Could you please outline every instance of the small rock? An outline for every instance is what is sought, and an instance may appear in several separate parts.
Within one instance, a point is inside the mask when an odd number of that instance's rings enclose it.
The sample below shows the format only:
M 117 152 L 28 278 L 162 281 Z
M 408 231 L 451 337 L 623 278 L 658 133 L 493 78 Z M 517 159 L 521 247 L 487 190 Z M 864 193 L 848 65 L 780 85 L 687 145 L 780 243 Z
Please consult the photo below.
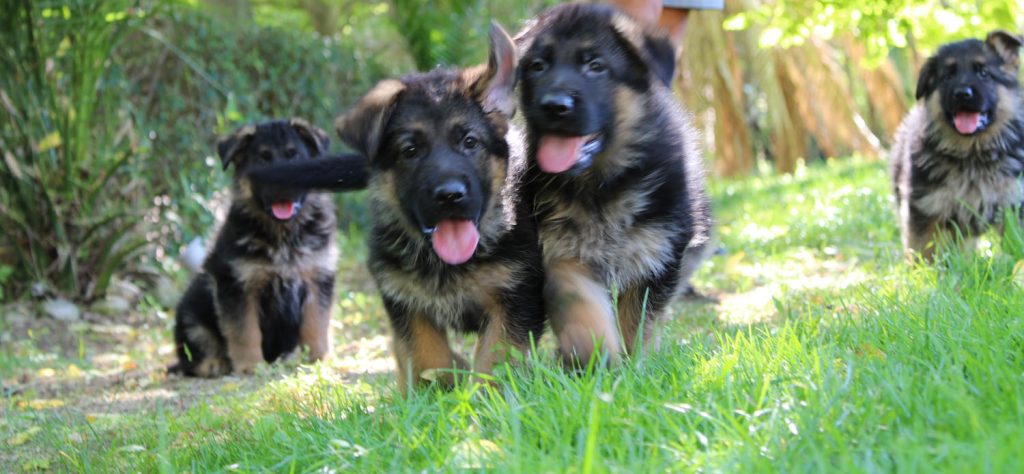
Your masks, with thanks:
M 120 296 L 111 295 L 96 303 L 92 306 L 92 310 L 102 314 L 111 315 L 121 315 L 131 311 L 131 305 L 128 300 Z
M 3 307 L 3 320 L 6 324 L 13 325 L 23 325 L 29 322 L 32 318 L 31 311 L 27 308 L 25 304 L 19 303 L 12 303 Z
M 131 282 L 126 280 L 116 279 L 111 284 L 107 291 L 108 297 L 111 296 L 118 297 L 130 303 L 138 301 L 142 295 L 142 291 L 138 286 Z
M 58 298 L 45 301 L 42 305 L 43 311 L 50 317 L 59 321 L 69 322 L 78 320 L 81 316 L 80 311 L 76 305 L 65 299 L 61 298 Z
M 198 273 L 201 269 L 206 256 L 206 249 L 201 238 L 196 237 L 189 242 L 181 254 L 181 261 L 184 266 L 194 273 Z
M 165 276 L 160 276 L 154 281 L 151 293 L 160 305 L 165 308 L 172 308 L 176 306 L 181 297 L 181 293 L 172 280 Z

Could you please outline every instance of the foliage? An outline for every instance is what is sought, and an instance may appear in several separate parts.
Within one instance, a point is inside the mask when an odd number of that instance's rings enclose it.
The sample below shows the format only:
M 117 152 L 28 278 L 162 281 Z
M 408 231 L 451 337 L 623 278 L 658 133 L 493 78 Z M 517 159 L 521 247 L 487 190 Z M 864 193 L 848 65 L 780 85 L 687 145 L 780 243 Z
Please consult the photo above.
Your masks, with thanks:
M 526 2 L 471 0 L 448 0 L 433 2 L 424 2 L 417 0 L 392 0 L 392 16 L 399 32 L 404 36 L 406 45 L 420 72 L 439 66 L 462 66 L 480 63 L 486 59 L 487 36 L 491 19 L 501 21 L 506 29 L 515 30 L 519 22 L 555 2 L 551 0 L 534 0 Z
M 888 55 L 891 49 L 912 46 L 929 52 L 942 44 L 962 37 L 982 37 L 990 30 L 1000 28 L 1015 31 L 1020 29 L 1024 20 L 1024 4 L 1016 0 L 888 0 L 868 2 L 850 0 L 810 1 L 766 1 L 760 8 L 730 17 L 725 24 L 727 29 L 743 29 L 754 23 L 766 26 L 760 34 L 760 46 L 767 48 L 779 46 L 786 47 L 802 44 L 808 37 L 823 40 L 849 35 L 865 46 L 872 64 L 877 65 Z
M 79 0 L 59 2 L 34 2 L 30 0 L 4 0 L 0 9 L 5 12 L 0 27 L 0 100 L 0 151 L 3 155 L 0 207 L 0 260 L 15 265 L 15 275 L 8 280 L 19 291 L 30 285 L 41 285 L 40 289 L 88 299 L 104 293 L 114 271 L 126 265 L 148 242 L 135 230 L 140 217 L 139 184 L 129 172 L 144 147 L 136 137 L 136 122 L 118 91 L 120 67 L 110 62 L 111 54 L 137 13 L 128 0 Z
M 226 199 L 222 191 L 229 180 L 214 152 L 217 136 L 231 132 L 242 124 L 282 117 L 301 116 L 330 132 L 333 119 L 379 78 L 394 74 L 395 65 L 381 62 L 389 58 L 377 55 L 349 37 L 323 37 L 313 32 L 242 22 L 230 23 L 193 6 L 176 2 L 162 2 L 154 13 L 116 53 L 132 83 L 128 91 L 144 129 L 152 140 L 154 152 L 147 173 L 150 191 L 160 199 L 159 213 L 154 219 L 165 268 L 172 268 L 177 247 L 197 236 L 208 236 L 214 223 L 214 210 Z

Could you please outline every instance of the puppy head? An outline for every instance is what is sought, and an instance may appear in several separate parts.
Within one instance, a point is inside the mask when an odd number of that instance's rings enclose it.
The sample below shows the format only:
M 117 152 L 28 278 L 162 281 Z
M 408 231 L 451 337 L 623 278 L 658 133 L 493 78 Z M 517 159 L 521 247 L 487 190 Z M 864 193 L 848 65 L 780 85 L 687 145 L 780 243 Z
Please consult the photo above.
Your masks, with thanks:
M 551 173 L 577 173 L 587 168 L 613 138 L 618 93 L 624 87 L 642 95 L 652 87 L 667 87 L 674 75 L 675 59 L 674 50 L 667 38 L 659 32 L 643 27 L 624 14 L 611 8 L 597 5 L 570 4 L 556 7 L 541 15 L 517 40 L 524 53 L 520 61 L 522 102 L 537 161 L 542 170 Z
M 400 221 L 410 233 L 430 239 L 439 258 L 446 263 L 456 265 L 468 261 L 474 253 L 480 237 L 481 222 L 503 218 L 492 209 L 507 172 L 508 147 L 505 137 L 514 108 L 515 66 L 515 48 L 510 38 L 499 26 L 493 24 L 488 65 L 475 68 L 451 71 L 441 70 L 381 82 L 357 103 L 350 112 L 336 120 L 337 131 L 344 141 L 369 159 L 372 172 L 371 193 L 390 208 L 398 210 Z
M 934 115 L 939 115 L 942 120 L 959 135 L 966 137 L 985 134 L 1010 117 L 1002 117 L 1008 104 L 1000 103 L 1018 94 L 1019 50 L 1024 42 L 1021 37 L 1002 31 L 996 31 L 989 34 L 986 41 L 971 39 L 943 45 L 936 54 L 928 59 L 920 72 L 916 94 L 917 100 L 926 100 Z
M 325 153 L 329 146 L 330 140 L 323 131 L 302 119 L 294 118 L 287 121 L 276 121 L 244 126 L 232 134 L 221 139 L 216 146 L 225 171 L 230 165 L 235 165 L 235 179 L 242 193 L 242 198 L 248 200 L 266 214 L 280 221 L 288 221 L 297 215 L 305 200 L 307 192 L 280 188 L 270 185 L 253 183 L 246 179 L 241 179 L 245 170 L 254 165 L 265 165 L 313 159 Z

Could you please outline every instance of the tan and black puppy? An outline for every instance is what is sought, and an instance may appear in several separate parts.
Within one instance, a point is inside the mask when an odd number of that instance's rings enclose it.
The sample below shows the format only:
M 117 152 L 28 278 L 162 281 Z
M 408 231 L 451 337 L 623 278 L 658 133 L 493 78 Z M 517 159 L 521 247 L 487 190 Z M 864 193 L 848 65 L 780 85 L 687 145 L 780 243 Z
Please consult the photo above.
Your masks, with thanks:
M 449 347 L 447 331 L 479 332 L 472 370 L 487 373 L 509 346 L 528 352 L 531 338 L 540 338 L 545 322 L 541 297 L 542 273 L 535 232 L 523 206 L 516 198 L 523 158 L 514 141 L 508 122 L 514 109 L 515 48 L 507 34 L 496 25 L 492 28 L 489 65 L 465 70 L 440 70 L 382 82 L 335 124 L 342 139 L 370 159 L 370 202 L 374 219 L 368 264 L 380 291 L 391 322 L 400 388 L 404 391 L 434 370 L 469 366 Z M 438 374 L 444 383 L 451 384 L 451 374 Z
M 318 361 L 330 353 L 329 322 L 336 270 L 335 217 L 333 205 L 327 195 L 286 189 L 253 183 L 242 176 L 251 166 L 312 160 L 327 151 L 329 141 L 323 131 L 299 119 L 246 126 L 220 141 L 217 148 L 225 169 L 233 163 L 235 170 L 231 207 L 200 274 L 194 279 L 177 308 L 174 334 L 179 362 L 168 370 L 192 376 L 212 377 L 229 373 L 248 373 L 260 362 L 271 362 L 294 351 L 300 345 L 308 348 L 310 358 Z
M 668 304 L 683 289 L 708 252 L 711 220 L 701 155 L 696 145 L 697 134 L 667 85 L 673 76 L 675 57 L 672 46 L 660 32 L 643 28 L 618 10 L 598 5 L 566 4 L 543 13 L 518 37 L 522 108 L 527 126 L 529 165 L 525 198 L 533 203 L 548 281 L 545 292 L 549 315 L 566 363 L 587 364 L 599 342 L 613 361 L 655 336 Z
M 378 286 L 391 323 L 399 386 L 404 393 L 413 385 L 432 379 L 449 386 L 454 382 L 453 372 L 438 369 L 471 368 L 449 345 L 448 331 L 480 333 L 471 369 L 484 374 L 512 348 L 527 353 L 532 339 L 539 339 L 545 326 L 542 295 L 543 274 L 536 232 L 529 214 L 529 204 L 518 199 L 525 160 L 521 136 L 508 123 L 515 108 L 515 47 L 507 34 L 496 25 L 491 30 L 489 64 L 464 70 L 441 70 L 380 82 L 335 124 L 342 139 L 369 161 L 369 201 L 373 217 L 368 264 Z M 321 173 L 311 165 L 288 165 L 262 171 L 252 177 L 281 185 L 337 190 L 335 184 L 360 166 L 356 159 L 331 159 L 332 169 Z
M 972 39 L 943 45 L 925 64 L 920 72 L 916 95 L 918 102 L 905 119 L 896 133 L 891 153 L 892 174 L 904 246 L 909 255 L 916 253 L 929 260 L 934 256 L 936 239 L 943 235 L 948 238 L 957 231 L 970 240 L 993 225 L 1000 226 L 1004 208 L 1024 203 L 1022 176 L 1024 169 L 1024 108 L 1018 79 L 1020 63 L 1019 50 L 1024 41 L 1020 36 L 996 30 L 983 41 Z

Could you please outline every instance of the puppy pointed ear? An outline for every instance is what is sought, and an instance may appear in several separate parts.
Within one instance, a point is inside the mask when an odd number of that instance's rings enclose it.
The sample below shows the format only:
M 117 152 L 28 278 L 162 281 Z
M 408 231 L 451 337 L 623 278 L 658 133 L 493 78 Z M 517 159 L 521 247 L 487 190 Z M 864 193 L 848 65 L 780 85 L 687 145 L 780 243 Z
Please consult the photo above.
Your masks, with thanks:
M 1005 69 L 1016 75 L 1019 71 L 1020 65 L 1020 50 L 1024 43 L 1024 39 L 1019 35 L 1013 34 L 1004 30 L 996 30 L 989 33 L 986 39 L 986 43 L 996 51 L 1003 60 Z
M 324 131 L 301 118 L 292 118 L 289 123 L 303 141 L 313 156 L 321 156 L 325 154 L 330 145 L 330 139 Z
M 921 100 L 932 94 L 936 87 L 937 82 L 938 66 L 937 59 L 933 56 L 927 60 L 920 70 L 916 90 L 915 96 L 917 100 Z
M 511 117 L 514 113 L 516 105 L 515 96 L 517 51 L 514 42 L 507 32 L 496 22 L 492 20 L 489 38 L 489 52 L 487 68 L 472 85 L 472 94 L 483 107 L 486 113 L 497 111 L 503 115 Z
M 217 150 L 222 162 L 223 168 L 225 171 L 231 163 L 236 163 L 239 157 L 249 144 L 256 131 L 254 125 L 246 125 L 235 132 L 219 140 L 217 144 Z
M 624 41 L 629 48 L 631 53 L 637 57 L 647 70 L 666 86 L 670 87 L 675 74 L 676 60 L 676 51 L 667 37 L 659 31 L 643 27 L 634 20 L 623 13 L 614 13 L 612 21 L 613 27 L 618 36 Z
M 380 82 L 372 89 L 346 114 L 337 118 L 335 122 L 335 128 L 342 141 L 365 156 L 369 160 L 374 160 L 378 152 L 383 132 L 399 95 L 405 88 L 404 84 L 398 80 L 388 79 Z

